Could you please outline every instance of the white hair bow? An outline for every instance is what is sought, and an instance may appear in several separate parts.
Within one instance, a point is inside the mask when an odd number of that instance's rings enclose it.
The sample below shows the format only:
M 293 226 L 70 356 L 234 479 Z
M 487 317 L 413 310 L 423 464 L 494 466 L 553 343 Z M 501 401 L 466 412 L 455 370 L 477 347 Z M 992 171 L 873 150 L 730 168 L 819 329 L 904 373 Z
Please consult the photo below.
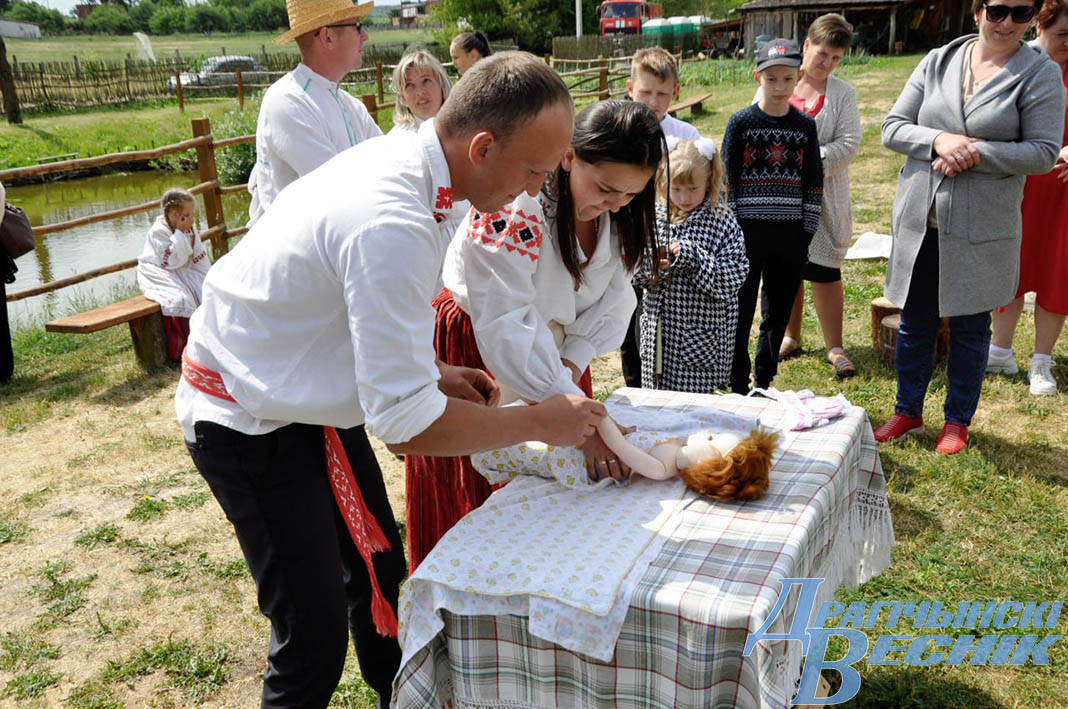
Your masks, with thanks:
M 669 153 L 674 151 L 680 142 L 680 138 L 676 136 L 667 136 L 665 140 L 666 140 L 666 145 Z
M 701 137 L 694 141 L 694 144 L 699 153 L 708 160 L 711 161 L 715 158 L 717 148 L 714 139 Z

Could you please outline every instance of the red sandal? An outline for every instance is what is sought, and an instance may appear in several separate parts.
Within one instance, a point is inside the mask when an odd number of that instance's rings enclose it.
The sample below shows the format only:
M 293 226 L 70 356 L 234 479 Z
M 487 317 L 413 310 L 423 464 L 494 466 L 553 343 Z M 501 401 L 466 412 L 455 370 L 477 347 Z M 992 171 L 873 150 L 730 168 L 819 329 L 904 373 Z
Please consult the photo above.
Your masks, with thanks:
M 907 416 L 895 413 L 887 422 L 874 431 L 874 436 L 877 442 L 883 443 L 895 440 L 909 434 L 920 433 L 924 430 L 922 417 L 915 417 Z

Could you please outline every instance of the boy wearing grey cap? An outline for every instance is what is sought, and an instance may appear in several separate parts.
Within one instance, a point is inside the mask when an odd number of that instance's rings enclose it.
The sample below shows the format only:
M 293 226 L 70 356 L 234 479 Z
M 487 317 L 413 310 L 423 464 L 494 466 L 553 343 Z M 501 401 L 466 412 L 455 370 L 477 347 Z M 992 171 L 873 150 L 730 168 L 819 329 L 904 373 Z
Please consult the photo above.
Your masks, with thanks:
M 739 314 L 731 376 L 731 391 L 744 394 L 750 390 L 751 369 L 754 388 L 768 388 L 777 371 L 778 353 L 807 261 L 808 247 L 820 219 L 823 178 L 815 120 L 788 104 L 798 79 L 802 56 L 796 41 L 780 38 L 769 41 L 759 52 L 753 77 L 763 88 L 760 101 L 730 116 L 723 143 L 729 204 L 743 230 L 750 269 L 739 295 Z M 762 276 L 761 319 L 755 361 L 751 364 L 748 345 L 758 289 Z

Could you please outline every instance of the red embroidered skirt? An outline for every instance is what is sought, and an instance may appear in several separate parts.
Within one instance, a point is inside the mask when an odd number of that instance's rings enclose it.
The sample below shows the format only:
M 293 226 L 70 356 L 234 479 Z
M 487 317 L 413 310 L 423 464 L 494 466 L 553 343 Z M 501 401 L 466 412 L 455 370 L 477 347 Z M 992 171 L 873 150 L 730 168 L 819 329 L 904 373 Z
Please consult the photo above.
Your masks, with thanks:
M 405 459 L 406 509 L 409 573 L 413 573 L 441 537 L 464 516 L 482 504 L 492 492 L 491 485 L 472 467 L 469 457 L 433 457 L 407 455 Z M 449 365 L 486 369 L 477 347 L 470 318 L 454 301 L 450 291 L 445 289 L 430 303 L 437 311 L 434 345 L 438 358 Z M 592 396 L 592 383 L 588 367 L 578 384 L 587 396 Z

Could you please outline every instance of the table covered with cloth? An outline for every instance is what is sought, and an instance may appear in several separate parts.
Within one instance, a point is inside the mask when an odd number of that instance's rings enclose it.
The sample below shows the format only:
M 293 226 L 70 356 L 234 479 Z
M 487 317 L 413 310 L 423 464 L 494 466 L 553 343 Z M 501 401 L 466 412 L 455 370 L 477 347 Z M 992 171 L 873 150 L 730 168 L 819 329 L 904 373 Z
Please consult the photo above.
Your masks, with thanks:
M 894 536 L 882 470 L 868 417 L 861 407 L 850 407 L 843 416 L 817 428 L 782 432 L 765 495 L 753 502 L 729 503 L 698 497 L 676 480 L 656 482 L 636 478 L 630 486 L 566 487 L 561 480 L 519 474 L 448 533 L 403 587 L 400 606 L 402 665 L 395 682 L 394 705 L 401 707 L 527 708 L 531 707 L 786 707 L 795 691 L 803 658 L 797 641 L 762 641 L 748 657 L 741 656 L 747 637 L 766 621 L 780 594 L 779 578 L 824 577 L 816 604 L 831 600 L 840 584 L 857 586 L 888 567 Z M 790 417 L 783 405 L 767 398 L 705 395 L 621 388 L 605 402 L 613 418 L 625 424 L 663 414 L 672 420 L 691 416 L 704 421 L 724 412 L 778 430 Z M 767 632 L 786 633 L 793 620 L 796 591 Z

